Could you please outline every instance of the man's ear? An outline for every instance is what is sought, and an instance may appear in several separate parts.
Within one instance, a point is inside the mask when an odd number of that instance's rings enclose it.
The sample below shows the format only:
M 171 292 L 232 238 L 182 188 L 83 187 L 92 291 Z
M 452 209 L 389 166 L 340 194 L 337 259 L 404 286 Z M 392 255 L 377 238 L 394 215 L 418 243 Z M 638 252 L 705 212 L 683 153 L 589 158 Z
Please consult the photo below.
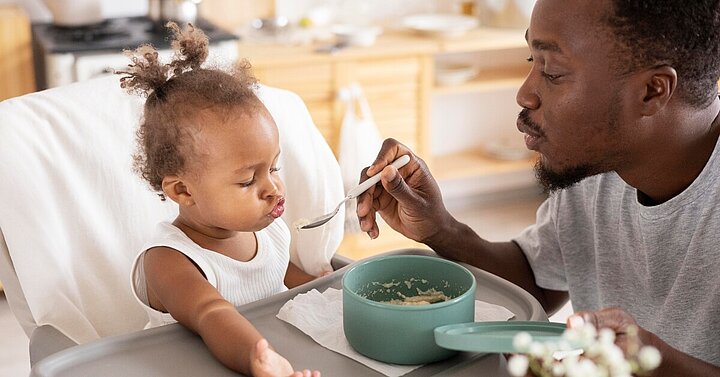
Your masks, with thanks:
M 664 65 L 663 66 L 652 68 L 642 73 L 640 78 L 644 83 L 644 91 L 642 101 L 642 105 L 641 114 L 647 116 L 652 116 L 661 110 L 669 101 L 675 92 L 678 80 L 676 70 L 670 66 Z
M 191 195 L 186 184 L 182 180 L 178 175 L 168 175 L 163 178 L 162 187 L 165 196 L 182 206 L 188 207 L 194 205 L 194 200 Z

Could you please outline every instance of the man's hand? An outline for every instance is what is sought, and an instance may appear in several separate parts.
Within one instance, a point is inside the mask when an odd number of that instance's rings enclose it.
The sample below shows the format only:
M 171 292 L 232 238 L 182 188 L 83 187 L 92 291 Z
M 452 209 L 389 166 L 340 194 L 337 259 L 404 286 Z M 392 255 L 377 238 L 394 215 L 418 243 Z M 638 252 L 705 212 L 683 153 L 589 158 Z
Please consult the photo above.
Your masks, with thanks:
M 653 346 L 659 350 L 662 356 L 661 364 L 651 376 L 658 377 L 666 376 L 705 377 L 720 377 L 720 368 L 684 353 L 670 346 L 653 333 L 642 328 L 630 314 L 619 308 L 606 308 L 596 312 L 581 311 L 574 314 L 568 318 L 567 323 L 569 328 L 581 326 L 585 323 L 593 324 L 597 329 L 608 328 L 616 332 L 616 344 L 626 353 L 630 344 L 627 335 L 629 326 L 633 326 L 637 328 L 640 341 L 645 345 Z
M 630 344 L 627 336 L 628 328 L 633 327 L 637 329 L 639 339 L 643 344 L 656 346 L 654 344 L 661 341 L 658 337 L 648 331 L 641 328 L 630 314 L 619 308 L 608 308 L 595 312 L 585 311 L 580 311 L 567 318 L 567 326 L 570 328 L 582 327 L 583 323 L 591 323 L 596 329 L 607 328 L 613 330 L 616 335 L 615 342 L 627 355 Z
M 379 231 L 376 220 L 376 213 L 380 213 L 383 219 L 395 230 L 409 238 L 419 242 L 424 242 L 438 233 L 440 227 L 450 216 L 444 206 L 439 188 L 424 161 L 413 154 L 411 150 L 394 139 L 386 139 L 374 163 L 362 172 L 360 182 L 381 171 L 381 185 L 374 186 L 358 197 L 357 204 L 357 213 L 362 230 L 368 233 L 371 238 L 375 238 L 379 235 Z M 389 165 L 402 155 L 410 155 L 410 162 L 399 170 Z

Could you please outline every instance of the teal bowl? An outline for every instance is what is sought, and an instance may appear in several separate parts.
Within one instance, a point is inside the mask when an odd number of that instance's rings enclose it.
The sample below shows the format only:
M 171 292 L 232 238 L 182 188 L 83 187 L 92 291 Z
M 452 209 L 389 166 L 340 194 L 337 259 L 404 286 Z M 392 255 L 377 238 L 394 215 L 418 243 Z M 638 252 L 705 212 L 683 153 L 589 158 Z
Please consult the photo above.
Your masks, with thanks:
M 410 255 L 392 255 L 376 257 L 359 262 L 346 272 L 342 280 L 344 333 L 350 345 L 358 352 L 375 360 L 396 364 L 421 364 L 439 361 L 452 356 L 458 352 L 439 347 L 435 342 L 433 329 L 444 325 L 474 321 L 474 309 L 476 281 L 471 272 L 457 263 L 437 257 Z M 427 291 L 434 288 L 449 297 L 446 301 L 422 305 L 397 305 L 386 302 L 406 296 L 418 296 L 418 291 Z

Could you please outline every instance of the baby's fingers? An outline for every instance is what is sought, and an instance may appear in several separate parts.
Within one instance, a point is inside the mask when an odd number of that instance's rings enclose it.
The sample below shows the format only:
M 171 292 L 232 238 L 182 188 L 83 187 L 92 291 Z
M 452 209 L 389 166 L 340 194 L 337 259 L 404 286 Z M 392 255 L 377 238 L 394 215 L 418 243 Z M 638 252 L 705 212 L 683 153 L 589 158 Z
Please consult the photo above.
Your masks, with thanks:
M 297 371 L 295 372 L 291 375 L 288 377 L 321 377 L 321 373 L 318 371 L 311 371 L 307 369 L 306 369 L 302 371 L 303 372 Z

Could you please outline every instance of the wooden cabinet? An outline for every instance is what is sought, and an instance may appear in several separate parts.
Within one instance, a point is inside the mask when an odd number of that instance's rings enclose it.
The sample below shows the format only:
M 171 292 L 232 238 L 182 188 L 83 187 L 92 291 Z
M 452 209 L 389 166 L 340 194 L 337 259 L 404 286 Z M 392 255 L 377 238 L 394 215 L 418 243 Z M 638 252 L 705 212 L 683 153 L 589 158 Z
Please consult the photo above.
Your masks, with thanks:
M 0 101 L 9 98 L 35 91 L 32 55 L 30 24 L 28 19 L 24 13 L 18 6 L 2 5 L 0 9 Z M 0 293 L 4 290 L 0 281 Z
M 429 83 L 425 81 L 424 73 L 428 70 L 427 66 L 429 62 L 423 55 L 380 58 L 340 62 L 336 66 L 337 86 L 345 87 L 357 82 L 362 88 L 372 110 L 374 119 L 382 138 L 392 137 L 396 138 L 415 150 L 423 151 L 427 148 L 424 138 L 427 122 L 424 115 L 425 108 L 424 97 L 427 93 Z M 335 112 L 339 115 L 345 110 L 342 106 L 335 108 Z
M 249 59 L 259 80 L 265 84 L 292 90 L 303 98 L 317 126 L 337 155 L 341 127 L 345 106 L 338 98 L 338 91 L 354 82 L 360 84 L 368 100 L 381 136 L 395 138 L 406 144 L 426 160 L 439 181 L 468 178 L 491 178 L 505 174 L 529 173 L 533 159 L 518 161 L 500 161 L 491 158 L 476 148 L 447 153 L 435 153 L 431 135 L 435 126 L 431 118 L 438 97 L 468 95 L 518 89 L 530 66 L 521 57 L 527 52 L 522 30 L 478 29 L 461 38 L 439 39 L 420 37 L 406 33 L 389 31 L 382 35 L 374 46 L 359 48 L 348 48 L 332 54 L 314 52 L 319 46 L 289 46 L 244 42 L 240 44 L 240 56 Z M 347 234 L 339 250 L 341 254 L 357 259 L 381 252 L 401 248 L 422 246 L 405 238 L 383 225 L 379 239 L 371 240 L 364 234 Z M 474 53 L 482 55 L 474 58 L 482 64 L 480 72 L 472 81 L 453 86 L 437 86 L 434 82 L 434 67 L 438 58 L 444 55 Z M 508 53 L 513 63 L 509 64 L 492 56 L 498 52 L 502 55 Z
M 425 152 L 428 120 L 426 111 L 432 83 L 429 74 L 433 60 L 428 52 L 432 44 L 419 45 L 420 49 L 403 49 L 392 51 L 391 46 L 398 41 L 387 40 L 375 46 L 363 49 L 349 49 L 333 55 L 312 52 L 318 46 L 286 46 L 241 44 L 240 55 L 249 59 L 258 78 L 262 83 L 287 89 L 295 92 L 303 98 L 317 126 L 337 156 L 341 125 L 345 109 L 344 103 L 338 97 L 339 91 L 355 83 L 360 85 L 370 105 L 374 119 L 382 136 L 397 138 L 419 152 Z
M 33 65 L 30 24 L 29 20 L 20 7 L 13 5 L 1 5 L 0 10 L 0 100 L 2 100 L 35 91 L 35 84 L 33 70 Z
M 528 73 L 530 66 L 526 61 L 528 51 L 523 30 L 511 29 L 479 28 L 460 38 L 438 40 L 438 51 L 434 54 L 436 62 L 456 56 L 460 56 L 466 61 L 472 61 L 479 70 L 478 74 L 467 82 L 455 85 L 434 85 L 432 91 L 431 112 L 438 107 L 436 103 L 448 99 L 468 98 L 474 96 L 478 97 L 472 105 L 476 106 L 486 113 L 505 112 L 512 119 L 517 113 L 514 107 L 514 95 Z M 522 160 L 506 160 L 495 158 L 476 144 L 470 147 L 450 152 L 443 152 L 432 151 L 429 164 L 438 180 L 460 180 L 469 178 L 493 180 L 503 176 L 518 174 L 528 177 L 533 176 L 530 172 L 536 159 L 534 155 Z M 504 128 L 510 133 L 514 132 L 514 121 L 505 119 L 498 121 L 502 124 L 483 124 L 484 119 L 478 119 L 476 127 L 487 127 Z M 502 109 L 494 108 L 492 104 L 483 104 L 483 100 L 495 97 L 501 93 L 505 94 Z M 431 123 L 431 128 L 440 126 Z M 434 139 L 433 143 L 443 143 Z
M 309 110 L 316 125 L 330 145 L 336 145 L 338 133 L 333 125 L 336 114 L 333 113 L 335 93 L 333 71 L 333 66 L 330 62 L 303 63 L 295 65 L 268 65 L 264 66 L 251 61 L 254 66 L 254 71 L 260 82 L 266 85 L 273 86 L 289 90 L 298 94 L 304 101 Z

